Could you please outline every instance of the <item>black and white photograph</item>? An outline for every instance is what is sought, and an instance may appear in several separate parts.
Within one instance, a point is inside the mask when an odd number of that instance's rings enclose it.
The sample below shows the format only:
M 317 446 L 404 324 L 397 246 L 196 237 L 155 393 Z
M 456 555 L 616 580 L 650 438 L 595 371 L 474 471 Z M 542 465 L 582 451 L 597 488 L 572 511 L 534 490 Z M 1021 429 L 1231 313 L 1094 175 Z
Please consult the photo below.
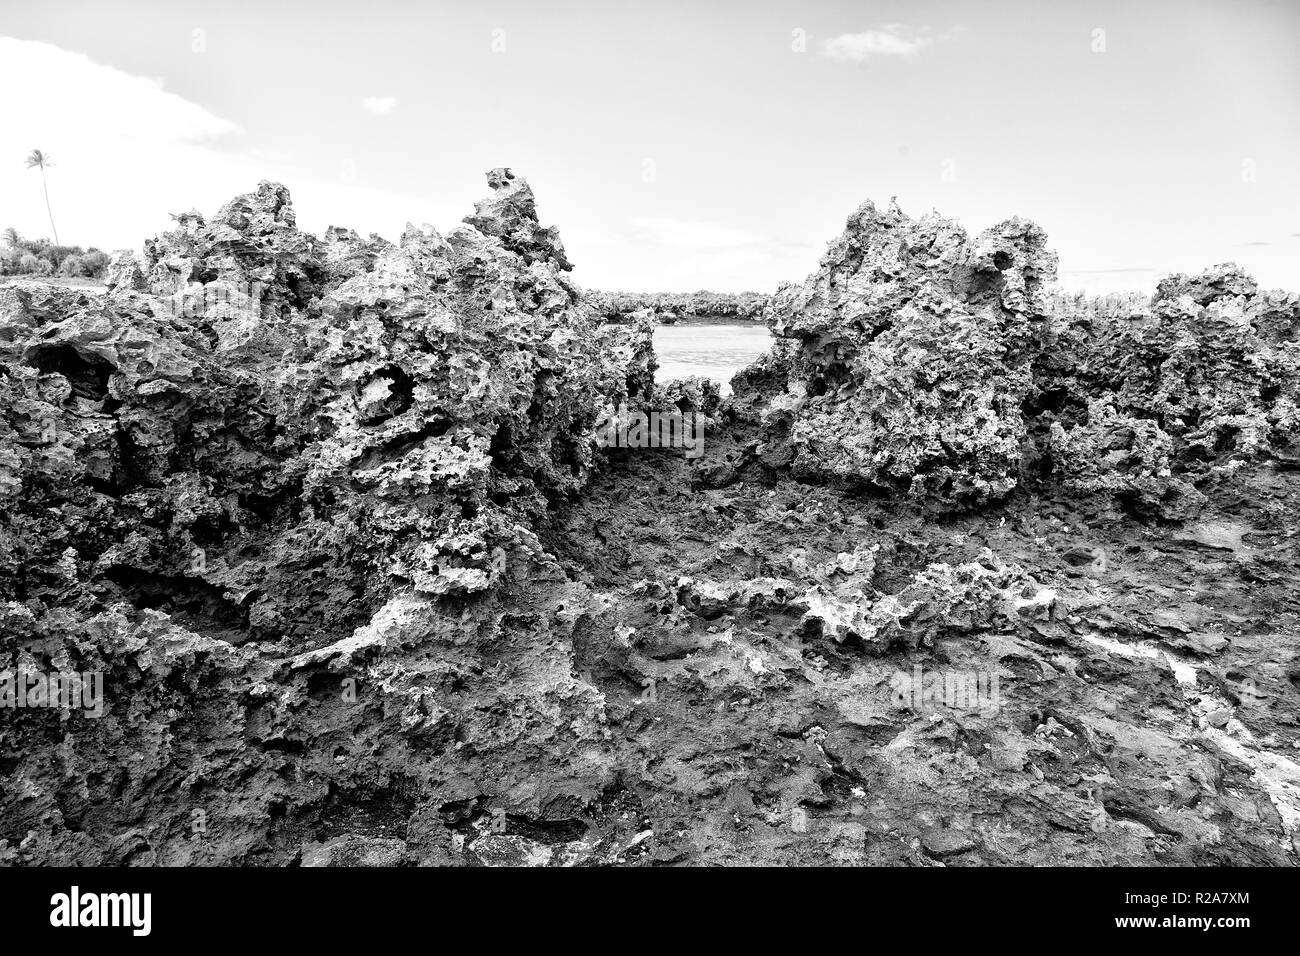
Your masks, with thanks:
M 329 940 L 331 909 L 387 891 L 568 896 L 652 884 L 694 911 L 730 871 L 776 909 L 798 905 L 802 875 L 831 868 L 885 918 L 938 923 L 935 895 L 981 900 L 991 927 L 1049 918 L 1054 934 L 1244 942 L 1269 920 L 1266 889 L 1300 854 L 1300 9 L 1295 0 L 626 0 L 264 0 L 0 0 L 0 861 L 8 925 L 77 940 L 200 939 L 198 896 L 246 893 L 284 932 L 305 921 Z M 1091 880 L 1067 919 L 1051 911 L 1071 880 Z

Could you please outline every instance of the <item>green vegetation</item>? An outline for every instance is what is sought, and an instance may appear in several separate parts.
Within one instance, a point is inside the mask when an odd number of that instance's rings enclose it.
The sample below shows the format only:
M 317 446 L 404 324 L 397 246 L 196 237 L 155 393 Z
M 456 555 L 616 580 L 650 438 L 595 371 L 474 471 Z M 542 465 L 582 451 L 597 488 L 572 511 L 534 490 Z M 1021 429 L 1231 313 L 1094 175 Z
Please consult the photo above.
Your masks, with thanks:
M 15 228 L 9 227 L 0 232 L 0 277 L 17 275 L 56 276 L 84 279 L 100 279 L 105 275 L 110 256 L 96 248 L 85 249 L 79 246 L 65 246 L 60 243 L 50 204 L 46 171 L 54 165 L 49 155 L 41 150 L 31 150 L 26 159 L 27 169 L 38 168 L 41 173 L 44 196 L 54 239 L 23 239 Z
M 0 233 L 0 276 L 25 275 L 47 276 L 58 275 L 76 278 L 103 278 L 109 261 L 109 255 L 96 248 L 85 249 L 79 246 L 66 246 L 52 243 L 47 239 L 24 239 L 11 227 Z

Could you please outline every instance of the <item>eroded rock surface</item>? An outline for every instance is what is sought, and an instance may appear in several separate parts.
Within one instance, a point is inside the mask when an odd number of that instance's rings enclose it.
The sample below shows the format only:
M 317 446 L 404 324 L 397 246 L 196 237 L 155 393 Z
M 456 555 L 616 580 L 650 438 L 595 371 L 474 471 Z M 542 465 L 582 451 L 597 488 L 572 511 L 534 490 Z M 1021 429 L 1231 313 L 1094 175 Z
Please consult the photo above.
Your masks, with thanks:
M 1175 275 L 1161 282 L 1149 305 L 1116 315 L 1100 316 L 1069 307 L 1057 310 L 1037 362 L 1033 403 L 1047 427 L 1043 461 L 1068 490 L 1111 492 L 1123 498 L 1134 512 L 1169 518 L 1193 518 L 1205 500 L 1199 486 L 1230 478 L 1244 464 L 1262 459 L 1293 460 L 1298 429 L 1300 296 L 1263 291 L 1236 266 L 1222 264 L 1196 276 Z
M 1294 457 L 1299 393 L 1296 335 L 1300 296 L 1262 291 L 1234 265 L 1217 266 L 1196 277 L 1174 276 L 1163 281 L 1149 304 L 1101 312 L 1049 294 L 1057 263 L 1040 227 L 1012 219 L 971 240 L 960 226 L 933 213 L 916 221 L 894 206 L 882 212 L 869 202 L 859 208 L 804 286 L 784 286 L 766 309 L 769 326 L 792 344 L 765 360 L 778 377 L 752 410 L 762 418 L 765 460 L 790 467 L 796 476 L 903 495 L 938 511 L 985 506 L 1045 477 L 1073 492 L 1111 494 L 1133 513 L 1175 519 L 1193 518 L 1205 500 L 1197 485 L 1261 457 Z
M 784 286 L 768 307 L 769 323 L 776 335 L 797 340 L 784 393 L 769 409 L 765 421 L 773 441 L 788 444 L 791 468 L 797 476 L 838 478 L 952 506 L 979 504 L 1004 497 L 1016 484 L 1026 427 L 1020 407 L 1031 386 L 1034 348 L 1047 314 L 1046 286 L 1055 278 L 1055 256 L 1045 248 L 1045 233 L 1031 223 L 1012 219 L 970 240 L 959 225 L 932 215 L 913 221 L 894 205 L 883 212 L 867 201 L 849 219 L 844 234 L 829 247 L 819 270 L 801 287 Z
M 494 169 L 490 196 L 450 235 L 410 226 L 396 245 L 334 227 L 322 239 L 298 231 L 286 190 L 266 182 L 208 219 L 186 213 L 138 259 L 117 258 L 105 296 L 24 282 L 0 287 L 0 681 L 24 674 L 99 673 L 103 715 L 37 705 L 0 707 L 0 863 L 633 866 L 682 863 L 1080 864 L 1295 864 L 1300 821 L 1299 470 L 1294 452 L 1297 297 L 1261 291 L 1232 267 L 1167 281 L 1152 300 L 1106 309 L 1047 296 L 1055 262 L 1038 227 L 1013 219 L 972 240 L 951 222 L 863 205 L 804 287 L 786 287 L 766 308 L 778 344 L 736 379 L 730 400 L 704 379 L 655 384 L 649 316 L 612 326 L 568 277 L 569 261 L 522 178 Z M 600 447 L 601 417 L 620 404 L 702 416 L 706 451 Z

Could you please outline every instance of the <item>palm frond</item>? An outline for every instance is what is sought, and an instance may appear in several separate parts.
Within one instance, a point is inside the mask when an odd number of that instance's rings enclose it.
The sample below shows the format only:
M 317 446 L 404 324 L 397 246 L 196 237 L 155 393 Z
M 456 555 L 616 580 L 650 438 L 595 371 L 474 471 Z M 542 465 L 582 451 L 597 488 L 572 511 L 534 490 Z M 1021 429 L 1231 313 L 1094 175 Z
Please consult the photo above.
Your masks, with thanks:
M 38 167 L 43 168 L 55 165 L 49 155 L 38 149 L 34 149 L 28 155 L 26 159 L 26 164 L 27 168 L 31 168 Z

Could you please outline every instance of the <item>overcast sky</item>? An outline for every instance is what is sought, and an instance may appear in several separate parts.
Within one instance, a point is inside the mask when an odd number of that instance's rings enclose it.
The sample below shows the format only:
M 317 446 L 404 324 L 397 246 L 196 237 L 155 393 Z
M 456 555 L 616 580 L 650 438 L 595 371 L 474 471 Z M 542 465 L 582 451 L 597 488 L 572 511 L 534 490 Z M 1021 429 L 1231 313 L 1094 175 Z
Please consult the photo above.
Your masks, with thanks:
M 38 173 L 23 168 L 32 147 L 52 154 L 49 190 L 62 241 L 111 248 L 131 246 L 169 226 L 168 214 L 196 208 L 205 213 L 266 177 L 288 184 L 303 228 L 346 225 L 396 238 L 407 219 L 450 229 L 486 191 L 485 170 L 506 164 L 533 183 L 544 223 L 557 225 L 584 287 L 632 290 L 771 290 L 783 279 L 802 280 L 863 198 L 956 217 L 973 233 L 1015 213 L 1039 221 L 1060 253 L 1063 285 L 1094 290 L 1151 289 L 1158 275 L 1237 260 L 1266 284 L 1300 291 L 1300 3 L 1290 0 L 1146 0 L 1142 2 L 708 2 L 704 0 L 457 2 L 75 2 L 0 3 L 0 223 L 34 236 L 50 234 Z

